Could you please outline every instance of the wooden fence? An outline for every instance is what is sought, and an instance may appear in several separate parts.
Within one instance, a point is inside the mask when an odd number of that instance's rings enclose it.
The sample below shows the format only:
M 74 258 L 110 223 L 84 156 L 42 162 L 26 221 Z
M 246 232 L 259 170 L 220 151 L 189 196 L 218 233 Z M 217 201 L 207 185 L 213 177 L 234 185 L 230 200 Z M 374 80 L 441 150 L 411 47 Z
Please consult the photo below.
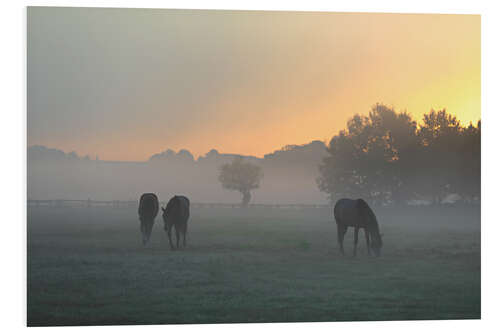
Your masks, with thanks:
M 68 200 L 64 199 L 50 200 L 36 200 L 28 199 L 27 202 L 28 207 L 52 207 L 56 208 L 65 207 L 85 207 L 89 208 L 94 207 L 110 207 L 115 208 L 138 207 L 138 201 L 133 201 L 113 200 L 103 201 L 87 199 L 88 200 Z M 323 204 L 249 204 L 248 208 L 263 208 L 286 209 L 317 209 L 330 207 L 329 205 Z M 240 208 L 242 205 L 235 203 L 191 203 L 191 207 L 196 208 Z M 167 202 L 160 202 L 161 205 L 165 206 Z

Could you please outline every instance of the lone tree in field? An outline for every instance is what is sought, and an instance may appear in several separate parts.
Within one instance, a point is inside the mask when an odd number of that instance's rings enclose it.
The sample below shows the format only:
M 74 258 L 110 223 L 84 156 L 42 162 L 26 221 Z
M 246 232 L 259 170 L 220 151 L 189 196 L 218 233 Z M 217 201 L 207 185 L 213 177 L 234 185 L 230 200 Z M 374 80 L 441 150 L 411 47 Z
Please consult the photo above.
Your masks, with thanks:
M 228 163 L 221 166 L 220 170 L 219 179 L 224 189 L 239 191 L 243 196 L 242 199 L 242 206 L 246 207 L 251 199 L 251 195 L 250 191 L 259 187 L 260 181 L 263 175 L 259 166 L 246 162 L 241 157 L 235 159 L 232 163 Z

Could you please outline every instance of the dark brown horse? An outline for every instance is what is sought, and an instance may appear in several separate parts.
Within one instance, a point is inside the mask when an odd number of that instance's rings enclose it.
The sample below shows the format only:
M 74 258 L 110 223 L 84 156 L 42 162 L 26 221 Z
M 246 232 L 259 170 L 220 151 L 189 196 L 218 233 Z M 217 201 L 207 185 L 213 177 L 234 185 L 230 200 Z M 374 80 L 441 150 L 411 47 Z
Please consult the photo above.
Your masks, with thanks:
M 146 245 L 150 238 L 153 225 L 154 225 L 154 221 L 158 213 L 159 208 L 159 204 L 157 196 L 153 193 L 144 193 L 140 198 L 139 203 L 139 207 L 138 212 L 141 223 L 140 228 L 142 236 L 143 245 Z
M 339 199 L 335 205 L 334 210 L 334 215 L 337 225 L 337 234 L 341 253 L 344 255 L 343 240 L 348 227 L 355 227 L 354 240 L 354 256 L 356 256 L 359 230 L 360 228 L 364 229 L 364 232 L 366 239 L 368 255 L 372 251 L 376 256 L 380 256 L 382 245 L 382 240 L 377 220 L 373 212 L 366 202 L 362 199 L 353 200 L 351 199 Z
M 168 235 L 170 246 L 173 251 L 174 248 L 171 237 L 171 230 L 173 225 L 175 227 L 176 235 L 176 247 L 179 248 L 180 233 L 183 235 L 183 245 L 185 248 L 186 244 L 187 222 L 189 218 L 189 211 L 190 203 L 188 198 L 184 196 L 176 196 L 172 197 L 165 208 L 162 207 L 163 212 L 164 228 Z

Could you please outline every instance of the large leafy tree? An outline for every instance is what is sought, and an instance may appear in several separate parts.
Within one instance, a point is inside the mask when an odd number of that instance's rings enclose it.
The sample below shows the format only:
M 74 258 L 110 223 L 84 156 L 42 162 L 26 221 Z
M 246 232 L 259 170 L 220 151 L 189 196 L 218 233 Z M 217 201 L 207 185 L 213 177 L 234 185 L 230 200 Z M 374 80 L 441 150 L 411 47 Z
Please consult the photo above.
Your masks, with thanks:
M 417 124 L 407 112 L 403 112 L 397 113 L 394 109 L 377 103 L 372 109 L 368 116 L 370 120 L 368 126 L 371 133 L 369 140 L 372 144 L 368 154 L 372 157 L 366 167 L 369 170 L 373 168 L 369 165 L 376 165 L 376 179 L 374 179 L 374 185 L 381 195 L 380 201 L 383 201 L 389 198 L 396 203 L 400 203 L 408 199 L 411 194 L 411 189 L 415 181 L 415 171 L 414 167 L 419 154 L 420 146 L 418 138 Z
M 330 199 L 332 202 L 343 196 L 352 197 L 362 197 L 364 193 L 363 180 L 359 173 L 355 167 L 359 163 L 356 159 L 355 153 L 356 149 L 353 142 L 352 137 L 348 131 L 341 131 L 337 136 L 333 137 L 326 149 L 327 149 L 328 155 L 319 166 L 320 175 L 317 180 L 318 185 L 320 190 L 329 194 Z
M 475 127 L 471 122 L 468 127 L 463 130 L 461 146 L 460 147 L 460 161 L 458 166 L 458 183 L 457 185 L 459 193 L 468 201 L 472 201 L 480 199 L 481 193 L 481 121 L 478 121 Z
M 418 183 L 419 187 L 419 191 L 431 196 L 432 200 L 435 204 L 440 203 L 447 194 L 459 191 L 457 186 L 459 179 L 460 150 L 462 138 L 462 128 L 457 118 L 444 109 L 439 111 L 432 110 L 423 116 L 423 122 L 420 127 L 419 134 L 422 145 L 422 152 L 418 167 L 423 179 Z
M 458 193 L 468 200 L 474 200 L 480 197 L 480 137 L 481 123 L 464 128 L 456 118 L 445 110 L 431 111 L 423 117 L 423 121 L 419 126 L 407 112 L 395 112 L 394 109 L 381 104 L 373 106 L 368 116 L 354 115 L 347 123 L 347 129 L 340 132 L 332 138 L 327 148 L 328 155 L 319 166 L 320 175 L 317 180 L 320 190 L 329 194 L 330 200 L 334 201 L 341 197 L 361 197 L 379 203 L 385 202 L 402 203 L 412 199 L 427 198 L 439 203 L 447 194 Z
M 251 190 L 258 188 L 263 175 L 260 167 L 249 162 L 245 162 L 241 157 L 236 158 L 230 163 L 222 165 L 220 169 L 219 179 L 224 189 L 239 191 L 242 195 L 242 205 L 243 207 L 247 206 L 251 199 Z
M 389 199 L 397 201 L 405 199 L 404 188 L 410 185 L 409 174 L 404 171 L 404 167 L 412 164 L 412 160 L 418 148 L 417 125 L 407 112 L 397 113 L 393 109 L 381 104 L 373 106 L 368 116 L 355 115 L 347 122 L 347 129 L 332 138 L 327 148 L 328 155 L 320 166 L 320 176 L 317 181 L 320 189 L 329 194 L 332 201 L 344 196 L 367 198 L 372 201 L 383 202 Z

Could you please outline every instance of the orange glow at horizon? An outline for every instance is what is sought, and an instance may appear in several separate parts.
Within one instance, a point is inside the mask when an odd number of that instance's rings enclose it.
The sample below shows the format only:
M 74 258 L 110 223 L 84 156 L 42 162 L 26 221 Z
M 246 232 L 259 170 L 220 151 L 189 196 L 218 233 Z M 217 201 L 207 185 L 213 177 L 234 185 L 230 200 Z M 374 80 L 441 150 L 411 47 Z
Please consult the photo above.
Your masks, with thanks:
M 37 119 L 30 112 L 44 103 L 28 101 L 28 144 L 42 144 L 46 146 L 106 160 L 142 161 L 167 149 L 188 149 L 196 158 L 214 148 L 223 153 L 262 156 L 289 144 L 304 144 L 315 140 L 328 141 L 346 126 L 346 122 L 354 113 L 367 114 L 373 104 L 382 103 L 401 111 L 407 110 L 419 124 L 424 113 L 445 108 L 465 125 L 481 120 L 481 74 L 480 15 L 470 15 L 254 12 L 184 11 L 151 20 L 146 11 L 136 16 L 131 10 L 121 19 L 138 30 L 130 39 L 147 34 L 151 40 L 141 41 L 140 48 L 151 46 L 151 57 L 134 64 L 136 57 L 119 58 L 117 66 L 113 57 L 108 58 L 111 69 L 107 75 L 114 75 L 127 85 L 95 97 L 77 96 L 96 112 L 88 122 L 88 130 L 59 131 L 44 122 L 43 109 Z M 167 23 L 175 26 L 177 48 L 161 49 L 151 31 L 161 31 L 161 38 L 174 28 L 162 28 Z M 84 36 L 99 39 L 96 45 L 106 48 L 105 39 L 95 32 Z M 80 85 L 84 84 L 77 74 L 68 75 L 64 72 L 61 80 L 77 80 Z M 55 97 L 41 87 L 38 95 Z M 57 127 L 69 126 L 75 122 L 68 120 Z M 179 59 L 169 58 L 178 49 Z M 48 112 L 52 112 L 53 103 L 46 103 Z M 92 82 L 80 89 L 92 89 Z M 122 52 L 135 52 L 133 47 Z M 37 85 L 28 89 L 36 92 Z

